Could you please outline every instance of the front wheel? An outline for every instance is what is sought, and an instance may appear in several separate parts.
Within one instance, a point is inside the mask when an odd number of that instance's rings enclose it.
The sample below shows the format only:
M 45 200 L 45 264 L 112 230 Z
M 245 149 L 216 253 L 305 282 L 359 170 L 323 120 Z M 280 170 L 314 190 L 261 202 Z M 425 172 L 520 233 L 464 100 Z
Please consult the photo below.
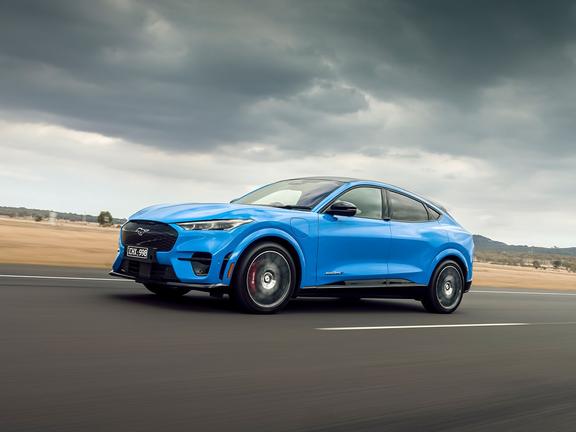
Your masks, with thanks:
M 267 242 L 256 245 L 243 254 L 235 271 L 233 278 L 232 297 L 239 306 L 247 312 L 264 314 L 278 312 L 286 306 L 295 290 L 296 278 L 295 264 L 289 252 L 278 243 Z
M 151 292 L 163 298 L 177 298 L 182 296 L 188 293 L 190 289 L 183 287 L 174 287 L 166 285 L 160 284 L 144 284 L 147 289 Z
M 424 297 L 422 300 L 423 305 L 427 311 L 434 313 L 447 314 L 454 312 L 458 307 L 462 299 L 464 291 L 464 278 L 461 270 L 458 264 L 454 261 L 448 260 L 440 264 L 435 271 L 428 286 Z

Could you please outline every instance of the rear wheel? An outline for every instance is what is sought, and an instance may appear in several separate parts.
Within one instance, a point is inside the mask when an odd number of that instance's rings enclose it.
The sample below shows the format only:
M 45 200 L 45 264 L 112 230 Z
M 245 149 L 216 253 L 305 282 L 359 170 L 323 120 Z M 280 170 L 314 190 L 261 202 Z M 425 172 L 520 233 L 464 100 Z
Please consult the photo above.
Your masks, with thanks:
M 427 311 L 435 313 L 448 314 L 454 312 L 458 307 L 462 299 L 464 290 L 464 278 L 458 263 L 448 260 L 443 262 L 438 266 L 433 275 L 424 297 L 422 300 L 423 305 Z
M 177 298 L 182 296 L 188 293 L 190 289 L 183 287 L 175 287 L 162 284 L 144 284 L 145 287 L 151 292 L 161 297 L 166 298 Z
M 239 306 L 247 312 L 264 314 L 278 312 L 286 306 L 292 295 L 295 285 L 295 264 L 289 252 L 279 244 L 271 242 L 267 242 L 256 245 L 243 254 L 235 271 L 233 278 L 232 297 Z

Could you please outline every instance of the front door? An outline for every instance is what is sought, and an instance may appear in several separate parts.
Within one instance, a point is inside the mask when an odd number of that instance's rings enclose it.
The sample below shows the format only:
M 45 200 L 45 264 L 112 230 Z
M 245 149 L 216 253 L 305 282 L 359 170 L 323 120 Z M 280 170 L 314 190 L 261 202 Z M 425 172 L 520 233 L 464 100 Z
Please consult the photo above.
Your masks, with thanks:
M 334 216 L 322 213 L 319 218 L 319 231 L 317 273 L 317 285 L 321 286 L 346 281 L 356 281 L 360 280 L 379 281 L 387 278 L 388 272 L 387 258 L 389 253 L 390 235 L 390 222 L 383 220 L 383 196 L 381 188 L 371 187 L 356 187 L 342 194 L 335 200 L 350 202 L 358 208 L 357 214 L 353 216 Z

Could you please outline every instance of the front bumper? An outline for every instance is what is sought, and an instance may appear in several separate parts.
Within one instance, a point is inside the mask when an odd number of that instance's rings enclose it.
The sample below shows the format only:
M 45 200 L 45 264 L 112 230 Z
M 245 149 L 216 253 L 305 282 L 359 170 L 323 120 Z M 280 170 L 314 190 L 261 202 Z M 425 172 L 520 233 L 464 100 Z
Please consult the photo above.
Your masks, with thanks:
M 120 234 L 119 249 L 110 275 L 131 279 L 143 283 L 160 283 L 174 285 L 181 284 L 191 288 L 199 289 L 203 288 L 210 289 L 229 286 L 235 257 L 234 253 L 242 237 L 243 226 L 230 231 L 187 231 L 174 224 L 169 225 L 179 233 L 171 249 L 167 251 L 163 251 L 150 248 L 150 259 L 142 260 L 126 257 L 126 246 L 122 240 L 122 231 Z M 199 259 L 204 260 L 204 269 L 199 273 L 197 265 Z

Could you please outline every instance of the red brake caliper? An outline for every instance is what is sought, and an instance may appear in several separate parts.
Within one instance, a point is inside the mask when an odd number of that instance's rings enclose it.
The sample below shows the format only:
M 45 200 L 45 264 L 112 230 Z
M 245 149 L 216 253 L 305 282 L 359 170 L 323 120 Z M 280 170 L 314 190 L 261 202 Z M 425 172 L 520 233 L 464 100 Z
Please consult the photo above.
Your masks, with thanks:
M 252 294 L 256 294 L 256 279 L 257 267 L 256 263 L 252 263 L 249 269 L 248 278 L 248 287 L 250 291 Z

